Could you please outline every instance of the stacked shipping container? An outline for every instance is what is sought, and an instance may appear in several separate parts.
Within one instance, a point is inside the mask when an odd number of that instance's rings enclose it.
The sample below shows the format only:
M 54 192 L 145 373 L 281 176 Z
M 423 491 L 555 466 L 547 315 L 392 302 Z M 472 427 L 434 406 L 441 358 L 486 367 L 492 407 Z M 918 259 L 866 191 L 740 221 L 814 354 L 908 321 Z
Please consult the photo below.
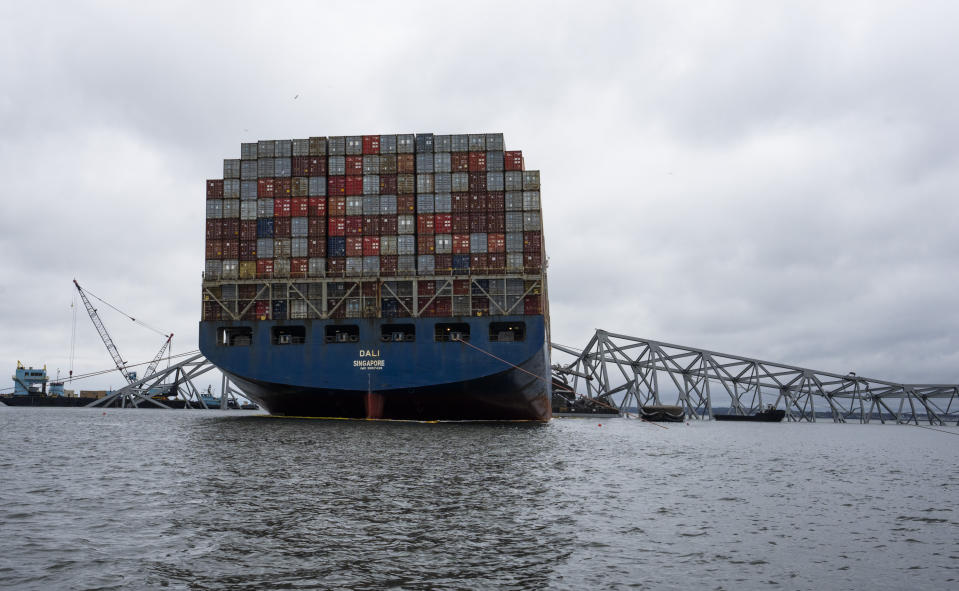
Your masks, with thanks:
M 224 160 L 223 178 L 207 181 L 206 259 L 205 288 L 222 304 L 205 297 L 204 319 L 219 319 L 227 308 L 237 317 L 282 319 L 330 316 L 390 316 L 543 313 L 537 278 L 543 274 L 543 246 L 539 172 L 525 170 L 521 151 L 505 151 L 502 134 L 399 134 L 261 141 L 241 144 L 241 158 Z

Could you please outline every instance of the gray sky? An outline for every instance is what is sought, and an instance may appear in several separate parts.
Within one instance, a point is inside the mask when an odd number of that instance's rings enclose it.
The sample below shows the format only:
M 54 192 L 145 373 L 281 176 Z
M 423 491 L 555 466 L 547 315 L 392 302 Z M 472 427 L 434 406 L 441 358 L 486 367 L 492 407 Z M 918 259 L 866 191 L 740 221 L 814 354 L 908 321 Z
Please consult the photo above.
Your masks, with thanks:
M 528 169 L 541 169 L 554 341 L 580 347 L 596 328 L 822 369 L 904 381 L 959 383 L 959 315 L 956 304 L 959 214 L 959 4 L 952 2 L 520 2 L 448 3 L 168 2 L 145 3 L 4 2 L 0 6 L 0 168 L 3 213 L 0 217 L 0 364 L 12 373 L 16 361 L 67 371 L 71 332 L 72 279 L 153 326 L 176 333 L 174 353 L 195 349 L 203 262 L 205 179 L 222 177 L 222 158 L 238 157 L 241 141 L 343 134 L 504 132 L 508 149 L 523 149 Z M 159 348 L 163 339 L 100 307 L 125 359 L 146 362 Z M 112 363 L 82 308 L 77 314 L 77 373 L 109 368 Z M 121 385 L 119 373 L 77 384 L 88 389 Z

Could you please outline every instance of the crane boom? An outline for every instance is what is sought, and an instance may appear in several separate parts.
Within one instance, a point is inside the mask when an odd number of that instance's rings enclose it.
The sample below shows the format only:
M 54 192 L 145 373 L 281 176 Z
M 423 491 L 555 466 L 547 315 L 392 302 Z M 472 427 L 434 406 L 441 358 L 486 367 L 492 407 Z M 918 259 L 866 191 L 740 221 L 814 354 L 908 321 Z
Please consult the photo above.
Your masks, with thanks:
M 145 377 L 153 375 L 166 349 L 170 346 L 173 334 L 171 333 L 161 348 L 152 361 L 151 361 L 143 375 Z
M 97 311 L 92 305 L 78 282 L 74 279 L 73 281 L 78 291 L 90 317 L 102 340 L 108 351 L 111 355 L 118 369 L 128 383 L 132 383 L 135 381 L 133 377 L 126 367 L 125 363 L 122 359 L 113 341 L 99 317 Z

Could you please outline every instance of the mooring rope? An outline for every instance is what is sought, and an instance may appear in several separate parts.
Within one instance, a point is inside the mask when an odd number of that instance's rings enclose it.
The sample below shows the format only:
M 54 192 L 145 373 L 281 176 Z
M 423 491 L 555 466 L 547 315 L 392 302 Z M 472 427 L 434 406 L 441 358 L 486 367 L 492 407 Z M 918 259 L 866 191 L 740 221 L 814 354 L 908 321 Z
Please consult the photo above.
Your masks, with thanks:
M 451 337 L 451 340 L 457 341 L 509 366 L 525 373 L 535 378 L 545 382 L 545 378 L 516 365 L 483 349 L 472 344 L 461 338 Z M 606 403 L 596 399 L 591 399 L 593 402 L 617 412 L 621 412 L 629 418 L 630 414 Z M 667 427 L 646 419 L 641 416 L 635 415 L 639 420 L 654 425 L 663 429 L 669 429 Z M 559 387 L 553 383 L 553 387 L 570 393 L 576 396 L 576 392 L 564 387 Z

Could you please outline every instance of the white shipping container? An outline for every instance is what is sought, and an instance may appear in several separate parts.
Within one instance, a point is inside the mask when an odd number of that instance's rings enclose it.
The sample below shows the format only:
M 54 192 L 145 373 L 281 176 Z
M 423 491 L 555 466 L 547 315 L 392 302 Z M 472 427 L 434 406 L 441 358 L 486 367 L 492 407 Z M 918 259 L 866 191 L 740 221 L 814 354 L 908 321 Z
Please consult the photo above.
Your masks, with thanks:
M 274 157 L 283 157 L 288 158 L 292 156 L 292 140 L 275 140 L 275 146 Z
M 362 154 L 363 148 L 362 136 L 346 136 L 345 145 L 347 155 L 358 155 Z
M 241 161 L 238 159 L 225 159 L 223 162 L 223 173 L 224 179 L 236 179 L 240 178 L 241 168 Z
M 305 237 L 295 237 L 290 240 L 291 247 L 290 248 L 290 256 L 296 258 L 304 258 L 308 256 L 308 239 Z
M 368 276 L 375 276 L 379 274 L 380 266 L 380 256 L 365 256 L 363 259 L 363 275 Z
M 273 258 L 273 238 L 257 238 L 257 248 L 256 252 L 257 258 L 264 259 Z
M 238 178 L 235 179 L 224 179 L 223 183 L 224 185 L 224 198 L 240 198 L 241 182 Z
M 539 191 L 523 191 L 523 207 L 524 211 L 537 211 L 541 209 L 540 199 L 540 195 Z
M 451 254 L 452 238 L 450 234 L 437 234 L 435 237 L 435 254 Z
M 523 211 L 523 196 L 521 191 L 509 191 L 505 193 L 505 211 Z
M 363 207 L 362 211 L 363 215 L 380 215 L 380 196 L 363 196 Z
M 240 212 L 240 201 L 234 199 L 222 200 L 222 218 L 226 219 L 239 218 Z
M 522 232 L 509 232 L 505 234 L 506 246 L 506 251 L 509 253 L 517 253 L 522 254 L 524 251 L 524 238 Z
M 306 302 L 302 300 L 291 300 L 289 303 L 289 309 L 288 311 L 290 319 L 306 319 L 308 316 L 308 307 Z
M 380 135 L 380 154 L 397 154 L 397 135 Z
M 524 254 L 521 252 L 507 252 L 506 257 L 506 264 L 507 270 L 515 271 L 518 270 L 522 270 L 524 266 Z
M 221 278 L 222 268 L 222 261 L 218 260 L 206 260 L 205 267 L 204 279 L 209 280 L 218 280 Z
M 260 140 L 258 143 L 258 153 L 257 151 L 258 158 L 273 158 L 275 155 L 275 141 L 269 140 Z
M 486 138 L 485 134 L 469 134 L 468 137 L 469 147 L 469 151 L 473 152 L 480 151 L 484 152 L 487 151 L 486 144 Z
M 345 209 L 346 216 L 355 216 L 363 214 L 363 197 L 359 196 L 347 196 L 345 199 L 346 204 Z
M 501 151 L 488 151 L 486 157 L 486 170 L 489 171 L 502 172 L 504 169 L 504 153 Z
M 414 153 L 415 149 L 415 139 L 413 134 L 399 134 L 395 137 L 397 141 L 396 148 L 397 153 Z
M 309 177 L 308 192 L 309 196 L 326 196 L 327 192 L 327 180 L 325 176 L 319 176 L 315 177 Z
M 403 235 L 398 235 L 396 238 L 396 254 L 401 255 L 413 255 L 416 251 L 416 240 L 415 236 L 408 234 Z
M 507 233 L 514 232 L 522 232 L 524 227 L 523 212 L 517 212 L 509 211 L 505 213 L 505 229 Z
M 434 213 L 434 194 L 426 192 L 428 193 L 421 193 L 416 195 L 416 210 L 418 214 L 427 214 Z
M 258 147 L 257 143 L 241 143 L 241 159 L 246 160 L 255 160 L 258 156 L 257 151 Z
M 257 179 L 257 165 L 258 161 L 246 160 L 248 161 L 241 161 L 240 166 L 240 178 L 244 180 L 253 180 Z
M 273 238 L 273 254 L 274 258 L 289 258 L 291 255 L 291 238 Z
M 380 155 L 363 155 L 363 175 L 380 174 Z
M 275 160 L 272 158 L 261 158 L 256 161 L 257 169 L 257 174 L 259 178 L 268 178 L 274 176 L 274 170 Z
M 380 209 L 379 213 L 382 215 L 396 215 L 397 211 L 397 199 L 395 195 L 380 195 Z
M 291 158 L 287 157 L 285 158 L 274 158 L 274 177 L 292 177 L 292 163 Z
M 206 219 L 221 219 L 223 212 L 223 199 L 208 199 L 206 202 Z
M 237 259 L 227 259 L 222 261 L 222 279 L 238 279 L 238 273 L 239 263 Z
M 427 174 L 416 174 L 416 193 L 434 193 L 433 173 L 429 173 Z
M 434 173 L 434 188 L 437 193 L 442 192 L 448 193 L 452 191 L 452 177 L 450 173 Z
M 257 219 L 257 200 L 251 200 L 249 201 L 240 201 L 240 220 L 253 220 Z
M 274 218 L 274 203 L 272 198 L 262 198 L 257 200 L 257 218 Z
M 415 273 L 416 267 L 416 256 L 412 255 L 399 255 L 397 261 L 397 266 L 398 274 L 403 275 L 411 275 Z
M 469 190 L 469 180 L 468 173 L 462 172 L 456 172 L 451 175 L 451 185 L 452 192 L 465 192 Z
M 387 236 L 380 236 L 380 255 L 398 255 L 397 240 L 397 235 L 389 235 Z
M 362 275 L 363 265 L 363 257 L 346 257 L 346 276 L 358 276 Z
M 309 258 L 308 263 L 308 275 L 311 277 L 321 277 L 325 276 L 326 268 L 326 258 L 313 257 L 315 258 Z
M 308 236 L 308 217 L 293 217 L 291 220 L 291 237 L 304 237 Z M 298 257 L 307 255 L 297 255 L 295 254 L 291 256 Z
M 485 135 L 485 148 L 489 151 L 504 151 L 504 138 L 502 133 L 489 133 Z
M 487 191 L 504 191 L 504 176 L 502 172 L 487 172 Z
M 378 174 L 363 175 L 363 191 L 364 195 L 378 195 L 380 191 L 380 178 Z
M 435 213 L 450 213 L 452 200 L 449 192 L 436 192 L 434 199 L 434 205 Z
M 523 183 L 523 190 L 540 190 L 540 173 L 538 170 L 522 171 Z
M 398 234 L 414 234 L 416 229 L 415 215 L 398 215 L 397 218 Z
M 524 231 L 540 231 L 542 228 L 541 216 L 539 212 L 524 212 L 524 218 L 523 227 Z
M 470 253 L 487 253 L 488 243 L 488 233 L 470 233 Z
M 450 152 L 451 146 L 451 135 L 434 135 L 433 142 L 433 152 Z
M 290 272 L 290 263 L 289 258 L 275 258 L 273 264 L 273 273 L 274 277 L 288 277 Z
M 433 172 L 438 173 L 451 173 L 451 155 L 447 152 L 438 152 L 433 155 Z
M 523 190 L 523 171 L 504 171 L 504 185 L 506 191 L 519 191 Z
M 328 159 L 328 175 L 333 176 L 342 176 L 346 174 L 345 156 L 330 156 Z
M 417 274 L 423 276 L 435 275 L 435 260 L 434 255 L 417 255 Z
M 333 136 L 328 138 L 327 146 L 329 155 L 334 156 L 343 156 L 346 152 L 346 138 L 343 136 Z
M 430 173 L 434 172 L 434 156 L 432 152 L 422 152 L 416 154 L 416 171 L 419 173 Z
M 302 139 L 292 139 L 292 155 L 297 157 L 306 156 L 310 156 L 309 152 L 310 142 L 308 138 Z
M 248 181 L 240 181 L 240 193 L 239 197 L 242 199 L 257 199 L 257 181 Z M 231 196 L 230 198 L 236 198 Z
M 468 135 L 464 134 L 458 134 L 454 135 L 451 135 L 451 152 L 463 152 L 468 151 L 469 147 L 469 140 Z

